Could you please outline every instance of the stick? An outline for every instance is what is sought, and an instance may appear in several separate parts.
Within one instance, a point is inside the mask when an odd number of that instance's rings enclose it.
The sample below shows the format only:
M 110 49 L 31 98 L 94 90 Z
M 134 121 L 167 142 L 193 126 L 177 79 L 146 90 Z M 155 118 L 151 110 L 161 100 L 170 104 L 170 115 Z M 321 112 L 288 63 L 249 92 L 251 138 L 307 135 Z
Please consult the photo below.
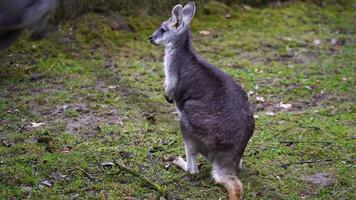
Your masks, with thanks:
M 292 141 L 284 140 L 279 140 L 280 143 L 316 143 L 327 144 L 331 144 L 334 142 L 326 141 L 308 141 L 298 140 L 294 141 L 290 140 Z
M 147 156 L 153 168 L 155 176 L 156 176 L 156 180 L 161 184 L 163 184 L 163 180 L 159 173 L 158 174 L 157 168 L 157 164 L 154 159 L 153 155 L 148 151 L 147 154 Z
M 91 181 L 95 180 L 94 179 L 90 174 L 83 169 L 81 169 L 81 170 L 86 177 Z
M 330 162 L 334 160 L 331 159 L 327 159 L 323 160 L 310 160 L 297 162 L 293 162 L 280 165 L 280 167 L 286 168 L 291 165 L 300 164 L 310 164 L 324 162 Z
M 288 37 L 278 37 L 278 38 L 283 40 L 286 41 L 291 42 L 295 42 L 303 45 L 308 46 L 308 43 L 305 42 L 300 40 L 295 39 Z
M 140 173 L 133 170 L 119 163 L 114 159 L 113 158 L 114 163 L 122 170 L 127 172 L 137 177 L 149 185 L 162 196 L 168 198 L 168 194 L 164 189 L 163 187 L 157 184 L 150 180 L 146 177 L 140 174 Z

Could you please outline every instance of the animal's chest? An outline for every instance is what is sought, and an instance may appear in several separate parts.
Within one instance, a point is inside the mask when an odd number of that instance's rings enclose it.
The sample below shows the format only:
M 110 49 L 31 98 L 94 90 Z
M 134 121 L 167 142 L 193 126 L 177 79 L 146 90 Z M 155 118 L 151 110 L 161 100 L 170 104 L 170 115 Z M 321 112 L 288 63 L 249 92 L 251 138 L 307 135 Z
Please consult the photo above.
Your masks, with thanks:
M 174 57 L 168 53 L 168 54 L 165 55 L 164 61 L 164 65 L 165 81 L 165 87 L 173 88 L 177 82 L 177 67 L 175 67 Z

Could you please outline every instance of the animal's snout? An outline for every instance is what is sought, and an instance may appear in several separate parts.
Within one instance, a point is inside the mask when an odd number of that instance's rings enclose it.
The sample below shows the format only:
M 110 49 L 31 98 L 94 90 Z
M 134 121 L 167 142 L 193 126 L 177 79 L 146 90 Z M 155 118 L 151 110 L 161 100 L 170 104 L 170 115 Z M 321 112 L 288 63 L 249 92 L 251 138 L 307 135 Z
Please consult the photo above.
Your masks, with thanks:
M 152 34 L 149 38 L 150 41 L 153 45 L 154 43 Z

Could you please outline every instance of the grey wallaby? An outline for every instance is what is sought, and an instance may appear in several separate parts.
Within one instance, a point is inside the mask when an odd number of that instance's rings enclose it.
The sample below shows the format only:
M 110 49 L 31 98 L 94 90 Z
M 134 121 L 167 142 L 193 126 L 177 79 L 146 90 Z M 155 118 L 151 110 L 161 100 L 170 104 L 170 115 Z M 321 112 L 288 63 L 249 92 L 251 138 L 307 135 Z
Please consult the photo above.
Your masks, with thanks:
M 182 135 L 185 147 L 186 161 L 179 157 L 172 162 L 191 174 L 198 172 L 196 157 L 198 153 L 211 162 L 213 167 L 212 176 L 216 182 L 223 185 L 228 191 L 229 200 L 235 200 L 242 199 L 242 183 L 237 177 L 237 173 L 240 168 L 241 158 L 248 142 L 254 131 L 254 119 L 246 93 L 242 87 L 235 83 L 233 79 L 219 69 L 210 64 L 204 60 L 196 53 L 191 44 L 191 38 L 189 28 L 189 24 L 195 13 L 196 7 L 194 2 L 189 2 L 184 7 L 179 4 L 174 7 L 172 11 L 172 17 L 160 25 L 160 27 L 149 37 L 152 44 L 165 46 L 164 68 L 165 76 L 165 95 L 168 102 L 174 102 L 177 108 L 179 115 L 180 130 Z
M 31 36 L 32 39 L 40 39 L 43 35 L 43 30 L 47 23 L 50 17 L 55 11 L 57 4 L 57 0 L 0 0 L 0 50 L 7 48 L 19 37 L 24 29 L 31 29 L 32 33 Z

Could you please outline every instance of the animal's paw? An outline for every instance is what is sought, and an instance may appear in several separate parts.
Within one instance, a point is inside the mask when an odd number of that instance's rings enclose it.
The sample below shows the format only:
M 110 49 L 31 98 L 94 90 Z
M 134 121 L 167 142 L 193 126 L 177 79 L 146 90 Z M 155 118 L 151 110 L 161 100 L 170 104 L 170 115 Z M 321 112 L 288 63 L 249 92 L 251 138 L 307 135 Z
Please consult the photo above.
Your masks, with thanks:
M 199 171 L 197 166 L 196 165 L 191 167 L 188 166 L 186 171 L 190 173 L 191 174 L 197 174 Z
M 177 166 L 181 168 L 186 171 L 187 171 L 187 164 L 182 157 L 178 156 L 172 163 Z

